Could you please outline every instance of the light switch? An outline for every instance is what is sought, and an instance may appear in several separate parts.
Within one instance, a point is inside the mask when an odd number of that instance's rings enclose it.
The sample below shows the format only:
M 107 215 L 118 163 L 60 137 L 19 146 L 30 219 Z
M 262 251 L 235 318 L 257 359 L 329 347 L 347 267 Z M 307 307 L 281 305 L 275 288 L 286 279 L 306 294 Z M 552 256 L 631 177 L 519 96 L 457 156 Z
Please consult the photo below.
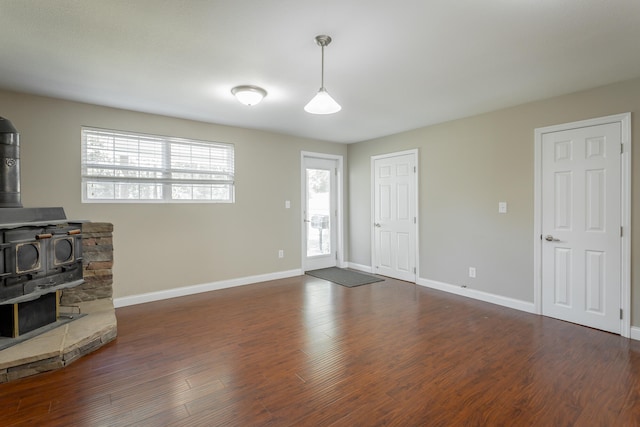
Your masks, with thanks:
M 507 213 L 507 202 L 499 202 L 498 208 L 498 212 L 501 213 Z
M 291 204 L 289 200 L 286 200 L 285 203 L 285 208 L 288 209 L 291 207 Z

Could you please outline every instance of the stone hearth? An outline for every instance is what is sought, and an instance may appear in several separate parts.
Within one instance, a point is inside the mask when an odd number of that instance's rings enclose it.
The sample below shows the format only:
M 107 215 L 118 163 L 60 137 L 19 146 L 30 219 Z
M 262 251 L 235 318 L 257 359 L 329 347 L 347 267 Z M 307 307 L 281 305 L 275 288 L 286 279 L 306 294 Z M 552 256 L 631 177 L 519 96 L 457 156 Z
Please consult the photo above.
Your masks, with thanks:
M 112 298 L 112 269 L 113 263 L 112 224 L 104 223 L 84 223 L 82 227 L 83 241 L 83 271 L 85 283 L 74 288 L 64 290 L 61 297 L 61 313 L 83 314 L 85 315 L 61 326 L 50 330 L 11 347 L 0 351 L 0 383 L 64 367 L 81 357 L 96 350 L 116 338 L 117 332 L 117 323 Z

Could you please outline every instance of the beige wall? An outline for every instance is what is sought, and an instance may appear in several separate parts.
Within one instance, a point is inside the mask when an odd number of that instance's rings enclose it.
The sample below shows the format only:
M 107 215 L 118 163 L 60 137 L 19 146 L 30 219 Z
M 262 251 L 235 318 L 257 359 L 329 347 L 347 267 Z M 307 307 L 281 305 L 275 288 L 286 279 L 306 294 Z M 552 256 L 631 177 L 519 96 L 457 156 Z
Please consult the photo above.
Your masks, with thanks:
M 20 133 L 22 180 L 22 202 L 25 207 L 64 206 L 68 218 L 110 222 L 114 224 L 115 263 L 114 270 L 114 297 L 122 297 L 224 280 L 291 270 L 301 268 L 300 195 L 300 151 L 308 151 L 346 155 L 347 146 L 239 128 L 204 123 L 22 94 L 0 91 L 0 116 L 10 119 Z M 80 129 L 82 125 L 223 142 L 235 143 L 236 154 L 236 204 L 81 204 L 80 165 Z M 285 259 L 277 259 L 278 248 L 285 250 Z M 284 209 L 285 200 L 291 200 L 291 209 Z
M 533 303 L 534 128 L 632 111 L 633 171 L 640 171 L 640 113 L 640 78 L 630 81 L 563 96 L 350 145 L 348 150 L 351 262 L 371 266 L 370 215 L 370 156 L 414 148 L 419 148 L 420 277 L 454 285 L 466 285 L 470 288 Z M 632 202 L 632 324 L 640 326 L 640 278 L 633 266 L 640 266 L 640 198 L 634 196 Z M 505 216 L 497 213 L 498 201 L 508 201 L 509 212 Z M 633 194 L 637 196 L 640 186 L 640 173 L 633 173 Z M 477 267 L 477 279 L 468 278 L 468 266 Z

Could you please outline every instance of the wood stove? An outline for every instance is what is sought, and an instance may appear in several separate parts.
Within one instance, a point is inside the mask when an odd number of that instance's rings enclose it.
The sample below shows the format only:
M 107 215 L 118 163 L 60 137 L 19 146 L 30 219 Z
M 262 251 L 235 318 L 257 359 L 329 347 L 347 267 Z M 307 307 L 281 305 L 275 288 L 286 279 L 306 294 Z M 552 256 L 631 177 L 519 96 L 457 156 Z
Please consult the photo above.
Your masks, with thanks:
M 46 208 L 23 208 L 20 200 L 19 157 L 19 144 L 18 133 L 9 121 L 0 116 L 0 336 L 14 337 L 56 321 L 58 316 L 59 290 L 83 284 L 81 221 L 68 221 L 62 207 Z
M 82 258 L 81 223 L 67 221 L 62 208 L 24 208 L 20 209 L 0 209 L 0 277 L 0 304 L 22 302 L 56 290 L 77 285 L 82 283 Z M 44 213 L 49 219 L 29 222 L 6 222 L 6 216 L 27 218 L 30 213 Z

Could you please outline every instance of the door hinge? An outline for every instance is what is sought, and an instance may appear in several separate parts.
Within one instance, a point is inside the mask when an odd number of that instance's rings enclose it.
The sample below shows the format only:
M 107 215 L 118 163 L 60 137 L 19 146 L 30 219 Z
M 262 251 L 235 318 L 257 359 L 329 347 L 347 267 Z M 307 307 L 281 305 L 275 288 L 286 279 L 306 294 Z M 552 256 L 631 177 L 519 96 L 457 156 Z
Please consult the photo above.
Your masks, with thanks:
M 416 274 L 416 267 L 414 267 L 413 270 L 413 274 Z
M 623 309 L 620 309 L 620 320 L 624 319 L 623 318 Z
M 623 237 L 623 228 L 621 225 L 620 230 L 620 237 Z
M 417 222 L 417 220 L 415 216 L 414 218 L 414 224 L 418 223 Z
M 415 165 L 413 168 L 414 173 L 418 172 L 417 171 L 417 167 Z
M 622 142 L 620 145 L 620 150 L 621 148 L 620 153 L 623 154 L 624 152 L 624 145 Z

